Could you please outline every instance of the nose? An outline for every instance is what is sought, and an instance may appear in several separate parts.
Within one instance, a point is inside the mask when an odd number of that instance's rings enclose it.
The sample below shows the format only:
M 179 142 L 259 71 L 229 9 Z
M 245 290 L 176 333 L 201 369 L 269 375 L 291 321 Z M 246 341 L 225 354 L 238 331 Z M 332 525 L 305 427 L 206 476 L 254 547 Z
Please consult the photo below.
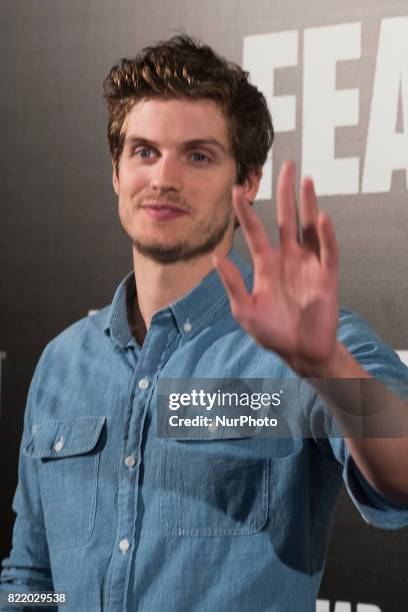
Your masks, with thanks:
M 162 154 L 157 163 L 155 164 L 151 181 L 151 186 L 153 190 L 158 190 L 163 192 L 170 191 L 180 191 L 182 186 L 182 170 L 180 166 L 180 162 L 173 156 L 169 154 Z

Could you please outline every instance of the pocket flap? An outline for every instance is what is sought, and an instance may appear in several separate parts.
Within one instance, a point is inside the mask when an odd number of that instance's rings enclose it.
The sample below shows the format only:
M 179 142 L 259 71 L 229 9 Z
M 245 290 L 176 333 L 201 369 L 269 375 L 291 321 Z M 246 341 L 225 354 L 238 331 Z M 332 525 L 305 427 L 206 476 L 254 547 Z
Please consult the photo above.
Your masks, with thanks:
M 55 458 L 79 455 L 92 451 L 95 447 L 99 439 L 106 417 L 85 416 L 73 418 L 57 420 L 51 420 L 33 425 L 31 438 L 24 449 L 24 454 L 34 459 L 43 458 Z

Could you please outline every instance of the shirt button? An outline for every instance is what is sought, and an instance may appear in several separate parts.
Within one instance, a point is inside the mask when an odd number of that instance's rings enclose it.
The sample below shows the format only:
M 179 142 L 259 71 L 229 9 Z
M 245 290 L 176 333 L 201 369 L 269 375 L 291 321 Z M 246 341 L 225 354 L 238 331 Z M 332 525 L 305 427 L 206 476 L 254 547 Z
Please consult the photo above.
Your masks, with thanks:
M 122 552 L 126 552 L 129 548 L 130 545 L 129 542 L 127 538 L 123 539 L 122 539 L 119 544 L 119 547 Z
M 184 331 L 187 333 L 188 333 L 192 330 L 192 326 L 189 320 L 190 319 L 187 319 L 183 326 Z
M 134 467 L 134 466 L 136 462 L 134 455 L 130 455 L 126 457 L 125 462 L 126 466 L 130 468 Z
M 62 436 L 55 444 L 54 446 L 54 450 L 57 452 L 59 452 L 62 450 L 64 446 L 64 441 Z
M 149 384 L 149 380 L 146 378 L 142 378 L 141 380 L 140 378 L 138 385 L 140 389 L 144 390 L 148 388 Z

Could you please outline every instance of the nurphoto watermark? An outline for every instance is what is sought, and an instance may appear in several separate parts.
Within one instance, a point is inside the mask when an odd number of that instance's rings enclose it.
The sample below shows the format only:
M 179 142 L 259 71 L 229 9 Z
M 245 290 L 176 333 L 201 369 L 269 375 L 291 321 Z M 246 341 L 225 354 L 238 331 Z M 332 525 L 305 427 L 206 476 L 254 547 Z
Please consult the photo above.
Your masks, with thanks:
M 395 437 L 408 436 L 408 380 L 383 381 L 384 385 L 374 378 L 356 379 L 312 379 L 304 380 L 294 377 L 286 379 L 161 379 L 158 384 L 157 395 L 157 433 L 159 437 L 179 439 L 225 439 L 253 437 L 301 438 L 310 437 Z

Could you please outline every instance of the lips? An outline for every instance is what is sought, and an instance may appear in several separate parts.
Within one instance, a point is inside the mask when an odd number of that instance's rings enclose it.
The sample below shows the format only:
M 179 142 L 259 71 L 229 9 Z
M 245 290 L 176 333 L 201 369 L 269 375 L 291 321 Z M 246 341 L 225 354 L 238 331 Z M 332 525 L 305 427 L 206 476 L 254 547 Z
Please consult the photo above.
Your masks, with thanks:
M 174 219 L 181 216 L 188 214 L 184 209 L 178 206 L 171 203 L 161 204 L 154 204 L 146 203 L 140 207 L 152 218 L 158 220 L 167 220 Z

